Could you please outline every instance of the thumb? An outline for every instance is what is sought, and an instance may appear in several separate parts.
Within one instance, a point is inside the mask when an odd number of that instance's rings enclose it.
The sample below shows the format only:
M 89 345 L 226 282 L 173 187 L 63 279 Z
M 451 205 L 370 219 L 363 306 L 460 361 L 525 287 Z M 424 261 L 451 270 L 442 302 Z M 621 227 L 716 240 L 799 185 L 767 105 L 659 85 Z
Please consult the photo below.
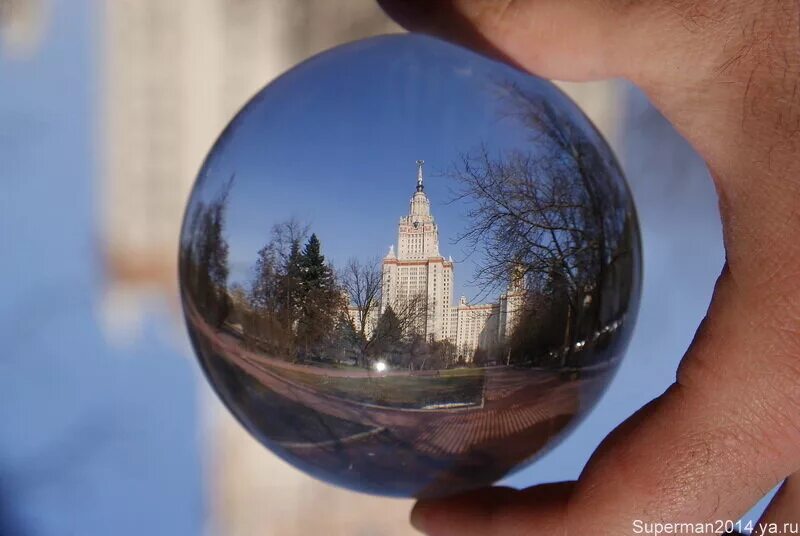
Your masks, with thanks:
M 679 44 L 686 47 L 686 40 L 675 36 L 675 28 L 685 33 L 684 14 L 678 5 L 690 2 L 647 2 L 584 0 L 520 0 L 516 1 L 478 0 L 377 0 L 382 7 L 396 22 L 409 29 L 442 37 L 547 78 L 575 81 L 583 81 L 624 76 L 632 79 L 635 71 L 645 68 L 650 63 L 663 64 L 656 58 L 666 55 Z

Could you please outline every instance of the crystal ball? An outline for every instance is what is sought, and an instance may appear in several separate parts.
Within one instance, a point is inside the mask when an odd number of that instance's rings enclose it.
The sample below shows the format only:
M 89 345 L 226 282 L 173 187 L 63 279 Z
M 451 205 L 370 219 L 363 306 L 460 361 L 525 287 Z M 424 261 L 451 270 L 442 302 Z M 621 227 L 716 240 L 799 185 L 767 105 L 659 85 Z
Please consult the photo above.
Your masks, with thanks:
M 641 255 L 637 217 L 623 174 L 606 142 L 577 106 L 553 84 L 443 41 L 417 35 L 395 35 L 359 41 L 327 51 L 291 69 L 255 95 L 225 128 L 204 162 L 188 202 L 180 239 L 180 287 L 186 324 L 200 363 L 215 392 L 243 426 L 272 452 L 310 475 L 360 492 L 407 497 L 436 497 L 488 485 L 531 463 L 565 436 L 595 404 L 620 363 L 634 324 L 640 295 Z

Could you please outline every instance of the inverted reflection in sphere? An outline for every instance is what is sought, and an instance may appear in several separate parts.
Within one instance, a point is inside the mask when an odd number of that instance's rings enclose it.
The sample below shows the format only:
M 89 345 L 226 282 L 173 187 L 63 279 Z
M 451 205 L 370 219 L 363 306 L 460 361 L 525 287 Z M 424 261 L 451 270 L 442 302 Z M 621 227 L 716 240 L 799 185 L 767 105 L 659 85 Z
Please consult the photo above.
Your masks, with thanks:
M 638 306 L 641 261 L 636 216 L 621 172 L 605 142 L 572 102 L 549 83 L 443 42 L 414 35 L 376 38 L 336 48 L 294 68 L 256 95 L 222 133 L 200 172 L 187 209 L 180 244 L 180 283 L 187 326 L 200 361 L 215 391 L 246 428 L 267 447 L 302 470 L 333 483 L 371 493 L 405 496 L 438 496 L 489 484 L 525 465 L 558 440 L 592 407 L 616 368 L 627 343 Z

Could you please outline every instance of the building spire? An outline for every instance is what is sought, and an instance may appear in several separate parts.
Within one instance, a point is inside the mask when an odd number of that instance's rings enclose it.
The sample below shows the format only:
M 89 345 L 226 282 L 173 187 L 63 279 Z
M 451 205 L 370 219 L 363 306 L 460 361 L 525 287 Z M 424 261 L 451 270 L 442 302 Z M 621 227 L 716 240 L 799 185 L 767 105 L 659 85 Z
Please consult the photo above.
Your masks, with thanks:
M 417 179 L 416 192 L 422 192 L 424 188 L 423 183 L 423 170 L 424 160 L 418 160 L 416 161 L 418 168 Z

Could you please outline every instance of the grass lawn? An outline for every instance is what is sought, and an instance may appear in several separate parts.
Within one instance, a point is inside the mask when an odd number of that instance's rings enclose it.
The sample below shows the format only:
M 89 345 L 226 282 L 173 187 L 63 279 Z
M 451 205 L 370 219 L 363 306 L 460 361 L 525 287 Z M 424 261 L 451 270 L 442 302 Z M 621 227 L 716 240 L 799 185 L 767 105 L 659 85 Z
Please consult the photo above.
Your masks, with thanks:
M 462 406 L 480 405 L 484 380 L 484 371 L 480 369 L 456 369 L 441 371 L 438 376 L 409 375 L 397 375 L 378 377 L 340 377 L 285 369 L 275 367 L 274 372 L 290 381 L 310 387 L 323 394 L 351 401 L 387 407 L 411 409 L 421 409 L 429 406 L 450 404 Z

